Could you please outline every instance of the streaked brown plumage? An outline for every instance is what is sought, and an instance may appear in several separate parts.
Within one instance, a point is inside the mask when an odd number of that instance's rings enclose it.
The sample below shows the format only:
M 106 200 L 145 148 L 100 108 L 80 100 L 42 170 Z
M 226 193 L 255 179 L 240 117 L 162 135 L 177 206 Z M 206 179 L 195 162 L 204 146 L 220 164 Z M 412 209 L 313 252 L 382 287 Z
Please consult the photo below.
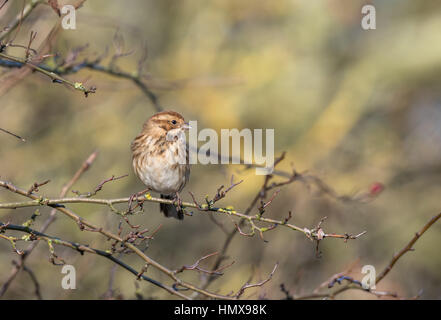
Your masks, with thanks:
M 184 187 L 189 178 L 190 170 L 188 159 L 188 149 L 185 138 L 185 130 L 189 128 L 183 117 L 178 113 L 173 111 L 165 111 L 156 114 L 149 118 L 144 124 L 141 132 L 133 141 L 131 145 L 132 155 L 132 164 L 135 172 L 139 179 L 151 190 L 160 193 L 161 198 L 170 199 L 176 199 L 180 201 L 179 193 Z M 168 217 L 174 217 L 179 219 L 183 219 L 183 212 L 179 205 L 177 209 L 174 205 L 166 204 L 160 204 L 160 210 Z

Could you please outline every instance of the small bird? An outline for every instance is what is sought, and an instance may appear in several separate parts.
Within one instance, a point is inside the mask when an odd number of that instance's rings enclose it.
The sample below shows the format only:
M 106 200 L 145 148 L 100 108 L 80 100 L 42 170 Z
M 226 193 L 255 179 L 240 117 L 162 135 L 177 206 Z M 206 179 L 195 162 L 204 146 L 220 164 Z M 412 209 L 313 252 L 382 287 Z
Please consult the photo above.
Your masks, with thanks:
M 148 119 L 144 124 L 141 132 L 133 141 L 131 145 L 133 169 L 140 180 L 146 185 L 148 189 L 160 193 L 161 198 L 177 201 L 179 205 L 166 204 L 160 203 L 160 210 L 167 217 L 173 217 L 182 220 L 184 216 L 179 193 L 184 187 L 189 178 L 190 172 L 188 146 L 186 142 L 185 133 L 190 127 L 179 113 L 172 111 L 164 111 L 155 114 Z

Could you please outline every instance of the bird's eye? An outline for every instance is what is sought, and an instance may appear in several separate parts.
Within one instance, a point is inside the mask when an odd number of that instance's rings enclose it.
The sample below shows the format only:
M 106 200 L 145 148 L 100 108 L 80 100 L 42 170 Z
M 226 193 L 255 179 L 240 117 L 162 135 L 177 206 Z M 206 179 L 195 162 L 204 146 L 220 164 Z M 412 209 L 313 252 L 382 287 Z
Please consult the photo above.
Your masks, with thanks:
M 171 122 L 174 126 L 175 124 L 176 126 L 177 122 L 176 120 L 172 120 Z

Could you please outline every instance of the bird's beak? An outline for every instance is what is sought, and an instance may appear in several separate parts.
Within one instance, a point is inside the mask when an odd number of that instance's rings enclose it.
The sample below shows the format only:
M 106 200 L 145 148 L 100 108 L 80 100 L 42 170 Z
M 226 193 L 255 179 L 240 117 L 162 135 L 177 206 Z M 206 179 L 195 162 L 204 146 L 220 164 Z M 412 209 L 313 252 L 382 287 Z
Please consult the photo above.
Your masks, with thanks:
M 188 124 L 190 123 L 185 123 L 181 125 L 182 130 L 183 129 L 188 129 L 186 130 L 193 128 Z

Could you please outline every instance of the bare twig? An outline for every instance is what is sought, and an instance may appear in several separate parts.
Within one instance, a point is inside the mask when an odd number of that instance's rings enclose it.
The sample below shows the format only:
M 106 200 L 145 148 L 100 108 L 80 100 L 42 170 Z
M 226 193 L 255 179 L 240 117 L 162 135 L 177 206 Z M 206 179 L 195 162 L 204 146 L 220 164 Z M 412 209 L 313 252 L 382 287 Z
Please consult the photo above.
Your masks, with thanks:
M 0 6 L 0 11 L 4 6 L 4 5 L 10 0 L 3 0 L 3 2 Z
M 280 263 L 276 263 L 272 271 L 268 277 L 268 278 L 260 282 L 253 284 L 248 283 L 248 282 L 244 284 L 234 296 L 234 297 L 239 298 L 245 291 L 247 289 L 255 287 L 261 287 L 265 284 L 271 280 L 279 264 Z
M 19 28 L 18 29 L 12 40 L 7 41 L 11 44 L 13 42 L 17 35 L 23 22 L 36 7 L 41 4 L 44 3 L 44 0 L 36 0 L 31 2 L 29 5 L 25 6 L 25 1 L 23 1 L 23 5 L 22 9 L 11 24 L 5 29 L 4 28 L 4 33 L 0 35 L 0 42 L 7 37 L 17 28 Z
M 327 280 L 328 288 L 334 287 L 335 283 L 341 283 L 344 279 L 349 283 L 334 291 L 326 292 L 320 292 L 319 290 L 325 286 L 322 284 L 312 293 L 293 297 L 295 299 L 303 299 L 326 298 L 333 298 L 342 293 L 348 290 L 362 290 L 366 292 L 377 296 L 378 297 L 388 296 L 402 299 L 394 292 L 382 291 L 378 291 L 368 288 L 366 289 L 362 287 L 360 282 L 346 275 L 348 272 L 342 272 L 331 277 L 331 280 Z M 382 272 L 376 278 L 375 284 L 378 284 L 391 270 L 399 259 L 406 253 L 413 250 L 413 246 L 418 239 L 433 225 L 441 218 L 441 212 L 439 214 L 431 218 L 400 251 L 396 253 Z M 410 299 L 418 299 L 421 294 L 421 290 L 417 295 Z
M 140 274 L 134 269 L 120 260 L 112 256 L 112 254 L 108 252 L 92 248 L 90 246 L 78 244 L 78 243 L 67 241 L 51 236 L 45 234 L 31 229 L 27 227 L 9 224 L 9 225 L 4 224 L 0 222 L 0 226 L 2 226 L 7 230 L 12 230 L 24 232 L 34 236 L 29 239 L 32 240 L 40 240 L 42 239 L 48 241 L 48 243 L 60 245 L 76 250 L 82 254 L 87 253 L 95 254 L 106 258 L 112 261 L 130 272 L 135 275 L 142 279 L 170 292 L 179 296 L 185 299 L 186 297 L 173 289 L 155 280 Z M 52 257 L 52 251 L 51 254 Z
M 356 235 L 348 234 L 324 233 L 318 232 L 314 229 L 302 228 L 292 224 L 282 221 L 260 216 L 259 214 L 250 216 L 244 214 L 228 208 L 224 208 L 210 207 L 204 204 L 200 205 L 194 203 L 185 202 L 181 203 L 183 207 L 189 207 L 198 209 L 202 212 L 208 211 L 237 217 L 245 220 L 262 232 L 270 231 L 276 226 L 282 226 L 302 233 L 310 239 L 315 240 L 320 236 L 320 239 L 329 238 L 342 239 L 346 241 L 350 239 L 356 239 L 364 234 L 365 231 Z M 77 203 L 83 203 L 105 205 L 109 207 L 114 213 L 125 216 L 125 212 L 118 211 L 115 207 L 115 204 L 128 203 L 131 197 L 111 199 L 83 198 L 79 197 L 67 198 L 51 199 L 37 196 L 33 194 L 29 195 L 24 191 L 16 187 L 9 182 L 0 180 L 0 186 L 14 192 L 28 197 L 32 199 L 31 201 L 18 202 L 12 203 L 0 203 L 0 209 L 12 209 L 45 205 L 60 210 L 65 211 L 64 204 Z M 135 199 L 141 201 L 145 201 L 157 203 L 174 204 L 173 200 L 151 197 L 140 197 Z M 270 224 L 270 227 L 262 228 L 255 226 L 253 222 L 258 222 Z
M 280 289 L 285 295 L 285 300 L 293 300 L 293 296 L 291 294 L 287 288 L 286 290 L 286 287 L 284 283 L 280 284 Z
M 376 283 L 379 283 L 390 271 L 401 257 L 408 252 L 413 250 L 413 246 L 418 239 L 437 221 L 441 218 L 441 213 L 439 213 L 439 214 L 433 217 L 426 223 L 422 229 L 417 232 L 414 236 L 407 244 L 407 245 L 394 255 L 392 259 L 383 271 L 378 275 L 376 279 Z
M 218 252 L 214 252 L 214 253 L 209 254 L 197 260 L 194 264 L 189 266 L 185 265 L 183 266 L 179 269 L 174 271 L 175 273 L 179 273 L 184 271 L 185 270 L 196 270 L 203 273 L 215 275 L 224 275 L 221 271 L 229 267 L 233 264 L 234 264 L 234 261 L 229 264 L 222 267 L 218 268 L 215 270 L 207 270 L 200 267 L 200 263 L 204 260 L 208 258 L 218 254 Z
M 75 89 L 84 93 L 86 97 L 91 93 L 95 93 L 96 87 L 91 87 L 87 88 L 80 82 L 73 82 L 63 78 L 54 72 L 48 71 L 26 60 L 0 52 L 0 56 L 1 58 L 20 63 L 33 69 L 34 70 L 47 76 L 51 79 L 53 83 L 62 83 L 67 85 Z
M 50 181 L 51 180 L 47 180 L 41 183 L 38 183 L 36 182 L 31 186 L 27 192 L 27 194 L 30 194 L 34 192 L 38 192 L 39 191 L 39 187 L 43 186 L 49 183 Z
M 1 131 L 8 134 L 13 136 L 19 139 L 24 142 L 26 142 L 26 139 L 22 137 L 7 130 L 6 129 L 0 128 L 0 132 Z
M 208 297 L 219 299 L 234 299 L 236 298 L 207 291 L 181 279 L 176 276 L 175 272 L 162 265 L 143 253 L 137 246 L 121 237 L 93 224 L 70 210 L 59 204 L 50 204 L 48 199 L 44 199 L 33 194 L 27 195 L 26 191 L 20 189 L 9 183 L 2 181 L 0 185 L 13 192 L 30 198 L 34 201 L 39 201 L 40 205 L 45 205 L 52 207 L 61 212 L 78 224 L 103 235 L 108 239 L 114 240 L 120 243 L 129 250 L 141 258 L 146 263 L 166 275 L 175 282 L 174 287 L 183 287 Z M 190 299 L 190 297 L 183 295 L 178 291 L 172 288 L 166 287 L 161 287 L 170 293 L 185 299 Z M 88 202 L 90 203 L 94 201 L 96 202 L 96 199 L 84 198 L 74 198 L 74 199 Z M 160 202 L 166 199 L 155 199 L 155 202 Z M 123 202 L 128 202 L 130 198 L 125 198 Z M 103 203 L 102 200 L 98 200 L 98 203 Z M 172 201 L 166 201 L 166 203 L 172 203 Z M 106 201 L 104 203 L 112 204 Z M 5 229 L 5 224 L 2 225 Z
M 100 191 L 102 190 L 103 185 L 109 182 L 121 179 L 128 176 L 128 174 L 126 174 L 118 177 L 115 177 L 113 174 L 112 177 L 111 177 L 100 182 L 100 183 L 95 189 L 93 192 L 88 192 L 83 194 L 78 191 L 72 190 L 72 192 L 76 194 L 80 197 L 84 197 L 88 198 L 94 196 Z
M 43 299 L 41 293 L 41 287 L 37 278 L 35 274 L 29 267 L 25 266 L 23 266 L 23 270 L 28 273 L 31 279 L 34 284 L 35 288 L 35 294 L 38 300 L 42 300 Z M 19 269 L 19 263 L 14 260 L 13 261 L 14 266 L 18 267 Z
M 25 251 L 20 260 L 15 266 L 10 275 L 0 289 L 0 297 L 2 297 L 5 293 L 15 278 L 18 273 L 23 267 L 26 259 L 32 252 L 35 248 L 39 242 L 32 242 Z M 72 178 L 62 189 L 60 193 L 60 197 L 64 197 L 68 191 L 72 186 L 80 177 L 84 172 L 88 170 L 96 158 L 97 154 L 97 151 L 95 151 L 85 160 L 81 166 L 77 171 Z M 49 216 L 41 228 L 40 232 L 44 233 L 47 229 L 55 220 L 56 209 L 52 209 Z

